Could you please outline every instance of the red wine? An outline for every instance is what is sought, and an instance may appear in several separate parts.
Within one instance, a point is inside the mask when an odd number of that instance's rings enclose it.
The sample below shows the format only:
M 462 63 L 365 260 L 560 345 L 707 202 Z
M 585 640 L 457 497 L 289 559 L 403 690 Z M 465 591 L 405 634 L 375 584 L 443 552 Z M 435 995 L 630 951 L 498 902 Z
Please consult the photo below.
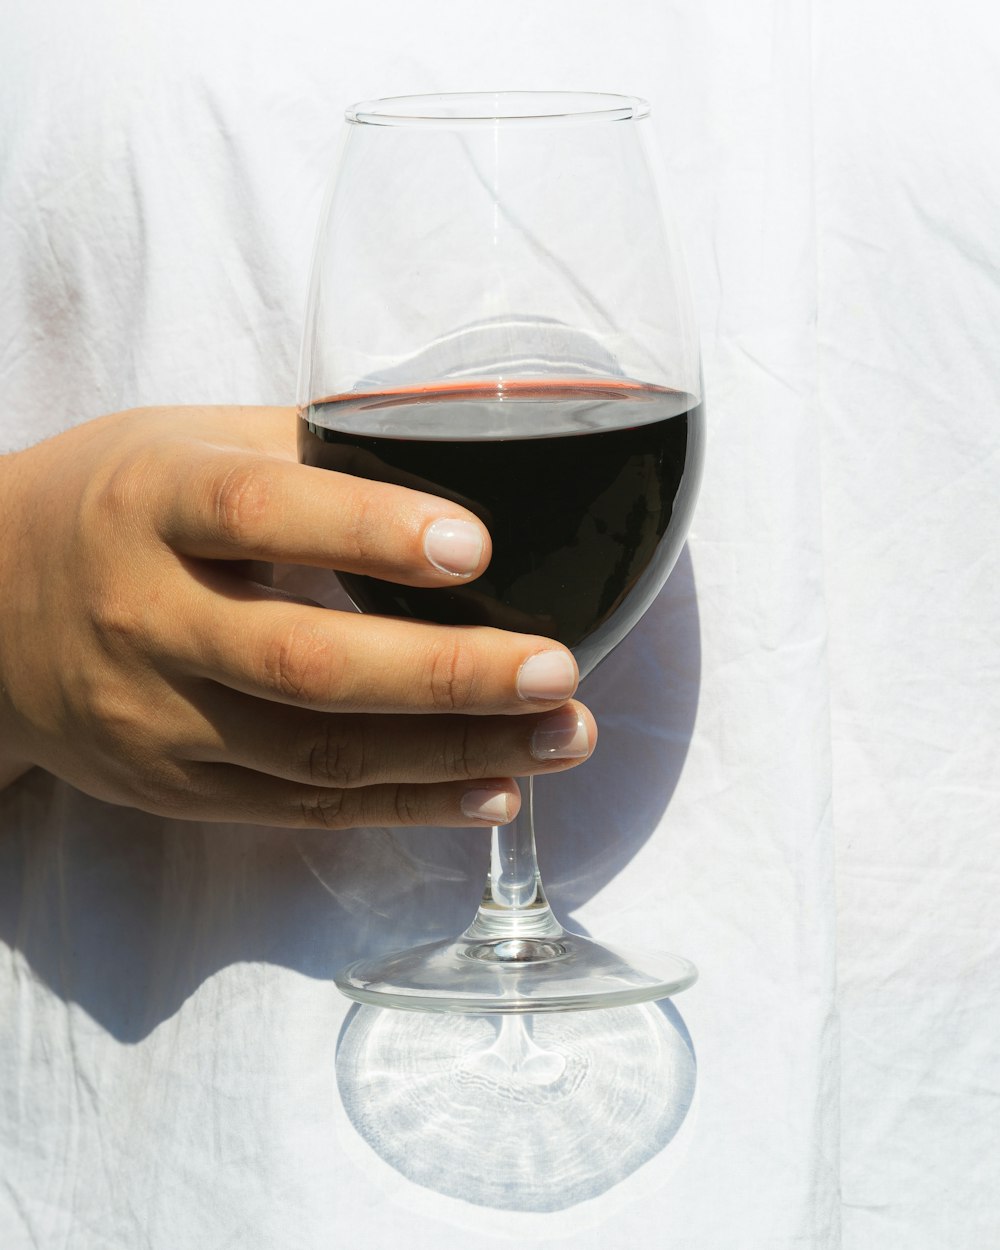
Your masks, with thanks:
M 477 383 L 336 397 L 309 405 L 300 420 L 299 449 L 303 463 L 423 490 L 461 503 L 482 518 L 492 536 L 493 554 L 488 570 L 472 583 L 438 588 L 412 588 L 357 575 L 338 574 L 350 596 L 363 611 L 454 624 L 484 624 L 557 638 L 575 651 L 582 675 L 591 670 L 629 631 L 657 593 L 679 554 L 693 509 L 700 471 L 703 435 L 701 410 L 688 395 L 626 381 L 571 381 Z

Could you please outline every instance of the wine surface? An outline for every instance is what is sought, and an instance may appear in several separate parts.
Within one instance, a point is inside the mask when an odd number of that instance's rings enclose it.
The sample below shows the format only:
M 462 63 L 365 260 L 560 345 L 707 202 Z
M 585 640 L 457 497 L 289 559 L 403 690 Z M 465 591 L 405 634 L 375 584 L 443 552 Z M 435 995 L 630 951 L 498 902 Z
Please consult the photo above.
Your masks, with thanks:
M 572 648 L 584 676 L 626 635 L 652 601 L 680 553 L 693 508 L 700 474 L 703 433 L 701 408 L 678 392 L 615 380 L 583 380 L 509 383 L 474 383 L 429 389 L 336 397 L 309 405 L 299 423 L 299 454 L 303 463 L 430 492 L 461 503 L 483 519 L 494 542 L 490 566 L 476 581 L 454 587 L 412 588 L 357 575 L 338 574 L 348 593 L 362 611 L 454 624 L 482 624 L 553 637 Z

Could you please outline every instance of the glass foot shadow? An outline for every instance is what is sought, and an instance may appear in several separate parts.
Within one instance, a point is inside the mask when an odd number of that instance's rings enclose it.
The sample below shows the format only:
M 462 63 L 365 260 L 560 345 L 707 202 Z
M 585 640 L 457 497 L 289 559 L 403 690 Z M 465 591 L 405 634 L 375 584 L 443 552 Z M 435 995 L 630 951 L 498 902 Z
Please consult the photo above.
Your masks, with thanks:
M 609 1190 L 663 1150 L 677 1134 L 693 1101 L 697 1066 L 690 1035 L 672 1002 L 575 1013 L 508 1017 L 402 1012 L 360 1005 L 349 1014 L 338 1043 L 336 1065 L 339 1092 L 348 1117 L 363 1140 L 390 1166 L 416 1185 L 485 1208 L 544 1213 L 564 1210 Z

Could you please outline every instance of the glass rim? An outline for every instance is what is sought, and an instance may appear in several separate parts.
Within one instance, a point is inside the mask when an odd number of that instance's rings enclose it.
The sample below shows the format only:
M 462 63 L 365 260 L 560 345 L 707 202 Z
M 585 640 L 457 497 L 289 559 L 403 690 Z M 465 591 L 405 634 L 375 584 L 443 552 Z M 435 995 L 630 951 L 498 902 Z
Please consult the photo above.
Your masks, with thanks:
M 650 105 L 640 97 L 615 93 L 555 91 L 504 91 L 439 93 L 393 96 L 362 101 L 346 107 L 345 116 L 348 123 L 361 125 L 457 127 L 508 124 L 550 124 L 629 120 L 639 120 L 650 115 Z

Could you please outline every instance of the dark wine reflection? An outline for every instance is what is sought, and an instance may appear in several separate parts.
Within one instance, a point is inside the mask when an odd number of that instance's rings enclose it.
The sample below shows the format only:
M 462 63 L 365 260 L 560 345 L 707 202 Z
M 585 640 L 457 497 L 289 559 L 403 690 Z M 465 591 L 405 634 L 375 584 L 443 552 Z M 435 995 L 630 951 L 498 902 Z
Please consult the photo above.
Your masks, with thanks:
M 356 1005 L 347 1017 L 338 1042 L 336 1064 L 338 1088 L 345 1111 L 360 1137 L 388 1164 L 412 1183 L 481 1207 L 527 1212 L 558 1212 L 608 1191 L 666 1148 L 683 1124 L 695 1095 L 696 1063 L 692 1042 L 677 1008 L 669 1002 L 614 1009 L 506 1017 L 394 1011 Z

